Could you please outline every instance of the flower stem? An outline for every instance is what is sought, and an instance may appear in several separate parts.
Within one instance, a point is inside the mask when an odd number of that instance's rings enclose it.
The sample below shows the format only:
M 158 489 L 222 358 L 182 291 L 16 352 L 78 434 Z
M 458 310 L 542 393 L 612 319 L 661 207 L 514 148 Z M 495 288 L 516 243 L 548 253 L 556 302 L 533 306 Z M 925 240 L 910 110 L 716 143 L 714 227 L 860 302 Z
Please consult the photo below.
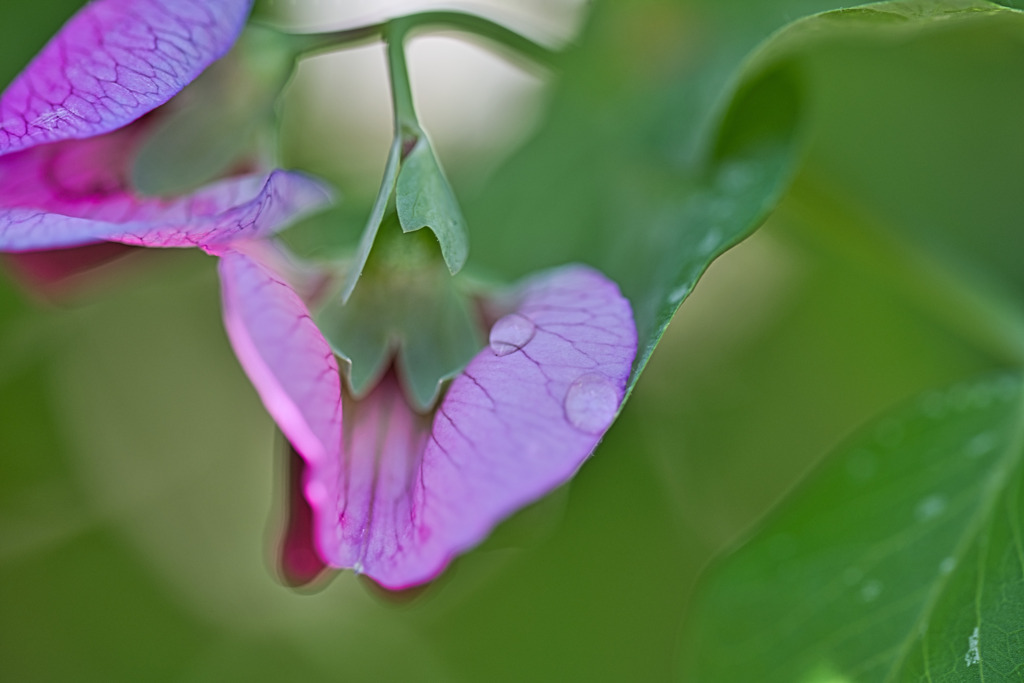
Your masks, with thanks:
M 333 50 L 351 48 L 382 38 L 399 43 L 404 42 L 407 33 L 416 30 L 454 30 L 478 36 L 504 47 L 545 67 L 554 68 L 557 64 L 560 53 L 533 41 L 512 30 L 490 20 L 471 14 L 453 11 L 431 11 L 412 14 L 375 24 L 332 32 L 303 34 L 290 34 L 296 53 L 306 56 Z
M 390 73 L 391 88 L 395 123 L 395 136 L 403 138 L 403 146 L 407 135 L 417 135 L 420 129 L 413 100 L 404 47 L 405 37 L 412 26 L 403 19 L 389 21 L 384 33 L 384 38 L 387 44 L 387 60 Z

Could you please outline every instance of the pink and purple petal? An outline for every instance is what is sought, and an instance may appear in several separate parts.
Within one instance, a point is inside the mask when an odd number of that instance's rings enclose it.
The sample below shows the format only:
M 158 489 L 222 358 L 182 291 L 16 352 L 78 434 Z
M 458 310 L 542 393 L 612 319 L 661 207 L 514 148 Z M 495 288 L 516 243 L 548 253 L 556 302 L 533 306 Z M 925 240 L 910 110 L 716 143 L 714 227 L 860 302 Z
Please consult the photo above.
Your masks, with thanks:
M 426 582 L 441 572 L 454 556 L 479 543 L 503 518 L 569 480 L 596 446 L 620 409 L 636 349 L 636 333 L 630 306 L 614 284 L 595 270 L 575 265 L 536 276 L 520 287 L 514 311 L 494 324 L 490 346 L 479 353 L 449 387 L 428 431 L 424 419 L 409 408 L 396 379 L 390 375 L 364 400 L 347 408 L 341 472 L 309 468 L 307 489 L 333 505 L 314 502 L 320 551 L 330 565 L 361 571 L 385 587 L 398 590 Z
M 369 394 L 357 401 L 345 393 L 342 454 L 339 472 L 311 466 L 307 471 L 307 495 L 312 491 L 322 492 L 327 505 L 313 507 L 316 511 L 318 547 L 328 564 L 340 568 L 351 568 L 366 574 L 388 588 L 403 588 L 407 585 L 394 585 L 379 575 L 376 557 L 393 556 L 402 545 L 414 515 L 412 491 L 418 476 L 420 457 L 429 441 L 431 424 L 430 417 L 418 414 L 411 408 L 393 369 L 383 376 Z
M 287 485 L 286 506 L 282 537 L 278 551 L 278 566 L 283 582 L 292 587 L 303 587 L 311 585 L 326 572 L 327 566 L 321 558 L 317 549 L 315 540 L 313 510 L 304 496 L 306 464 L 291 445 L 286 455 L 287 461 Z
M 288 440 L 311 467 L 327 476 L 336 475 L 340 457 L 341 433 L 341 402 L 340 379 L 334 353 L 312 320 L 305 304 L 292 288 L 271 266 L 274 257 L 262 253 L 273 247 L 268 243 L 242 244 L 222 254 L 219 267 L 225 323 L 229 338 L 240 362 L 268 410 Z M 314 510 L 325 504 L 307 486 L 306 495 Z
M 94 199 L 65 199 L 71 211 L 63 213 L 37 207 L 0 204 L 0 251 L 14 252 L 61 248 L 111 241 L 136 246 L 165 247 L 199 247 L 216 254 L 233 240 L 254 238 L 274 233 L 298 218 L 323 207 L 331 201 L 331 194 L 325 186 L 304 174 L 279 170 L 266 175 L 260 174 L 228 179 L 207 186 L 192 194 L 172 199 L 151 198 L 141 199 L 125 193 Z
M 131 159 L 149 131 L 153 118 L 149 118 L 108 134 L 82 140 L 69 140 L 24 150 L 0 158 L 0 251 L 22 251 L 63 248 L 104 241 L 116 241 L 138 246 L 207 246 L 241 237 L 249 238 L 275 231 L 301 215 L 326 205 L 330 200 L 330 193 L 322 184 L 302 174 L 281 171 L 228 178 L 179 197 L 143 197 L 134 192 L 128 179 Z
M 252 0 L 93 0 L 75 14 L 0 96 L 0 155 L 59 140 L 87 138 L 122 128 L 168 100 L 229 49 L 240 33 L 251 8 Z

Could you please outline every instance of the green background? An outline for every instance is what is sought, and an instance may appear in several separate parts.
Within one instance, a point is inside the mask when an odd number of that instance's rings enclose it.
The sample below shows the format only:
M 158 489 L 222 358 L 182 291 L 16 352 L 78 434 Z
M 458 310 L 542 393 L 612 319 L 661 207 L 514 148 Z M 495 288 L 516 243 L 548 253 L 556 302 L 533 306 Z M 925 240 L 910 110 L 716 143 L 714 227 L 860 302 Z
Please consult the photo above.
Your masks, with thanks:
M 1024 63 L 1024 43 L 1012 29 L 978 24 L 880 43 L 853 38 L 800 48 L 795 63 L 804 96 L 800 140 L 806 144 L 792 192 L 765 228 L 718 260 L 678 312 L 618 422 L 572 484 L 512 519 L 480 548 L 457 560 L 442 578 L 415 596 L 384 596 L 348 573 L 315 592 L 292 592 L 274 578 L 272 551 L 279 520 L 282 463 L 274 428 L 231 353 L 221 324 L 214 260 L 194 252 L 142 254 L 110 280 L 53 303 L 24 291 L 8 277 L 0 288 L 0 680 L 337 681 L 670 680 L 679 677 L 688 642 L 683 629 L 699 573 L 764 514 L 829 449 L 876 412 L 919 391 L 1003 367 L 1017 358 L 896 266 L 886 264 L 865 234 L 885 236 L 943 263 L 954 254 L 972 276 L 1016 296 L 1016 220 L 1022 209 L 1024 91 L 1016 86 Z M 572 229 L 565 244 L 508 246 L 497 208 L 533 198 L 518 220 L 562 215 L 614 181 L 623 199 L 622 231 L 640 243 L 656 233 L 644 182 L 646 149 L 674 150 L 680 159 L 741 57 L 772 30 L 828 2 L 599 2 L 591 46 L 568 71 L 591 79 L 555 100 L 553 117 L 537 139 L 586 153 L 560 167 L 528 144 L 479 194 L 461 196 L 481 272 L 515 275 L 574 252 Z M 52 2 L 0 9 L 0 81 L 7 83 L 77 4 Z M 352 195 L 331 220 L 300 227 L 298 242 L 333 226 L 354 239 L 371 199 Z M 569 183 L 549 197 L 535 195 L 539 172 Z M 457 195 L 465 182 L 454 165 L 449 170 Z M 314 139 L 290 141 L 295 159 Z

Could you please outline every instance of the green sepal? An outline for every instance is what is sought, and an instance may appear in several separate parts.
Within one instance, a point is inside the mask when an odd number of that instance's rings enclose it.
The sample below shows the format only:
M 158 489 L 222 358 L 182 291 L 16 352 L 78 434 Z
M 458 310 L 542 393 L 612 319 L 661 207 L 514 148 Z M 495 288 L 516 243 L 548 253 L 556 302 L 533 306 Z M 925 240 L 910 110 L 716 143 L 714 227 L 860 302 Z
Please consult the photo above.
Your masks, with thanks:
M 425 413 L 434 404 L 444 382 L 459 372 L 482 347 L 481 328 L 470 302 L 438 259 L 436 241 L 424 233 L 402 234 L 396 214 L 389 214 L 382 222 L 372 255 L 368 260 L 359 283 L 346 303 L 338 293 L 315 315 L 317 323 L 335 352 L 345 361 L 349 390 L 358 399 L 371 390 L 393 361 L 408 398 L 415 409 Z
M 386 210 L 393 192 L 398 173 L 402 146 L 400 138 L 396 137 L 393 142 L 386 161 L 382 181 L 355 254 L 352 259 L 338 296 L 342 305 L 349 300 L 361 275 L 366 267 Z
M 428 227 L 435 236 L 450 274 L 454 275 L 462 268 L 468 258 L 468 235 L 466 224 L 454 193 L 442 169 L 426 133 L 417 127 L 403 127 L 393 140 L 386 163 L 382 181 L 368 220 L 339 295 L 342 301 L 348 300 L 365 269 L 383 217 L 394 194 L 397 215 L 402 231 L 408 233 Z
M 396 207 L 403 232 L 412 232 L 427 227 L 434 233 L 440 245 L 442 255 L 451 274 L 456 274 L 464 265 L 468 256 L 468 233 L 463 216 L 454 193 L 445 175 L 427 135 L 421 130 L 403 132 L 404 146 L 411 144 L 411 148 L 403 158 L 396 185 Z

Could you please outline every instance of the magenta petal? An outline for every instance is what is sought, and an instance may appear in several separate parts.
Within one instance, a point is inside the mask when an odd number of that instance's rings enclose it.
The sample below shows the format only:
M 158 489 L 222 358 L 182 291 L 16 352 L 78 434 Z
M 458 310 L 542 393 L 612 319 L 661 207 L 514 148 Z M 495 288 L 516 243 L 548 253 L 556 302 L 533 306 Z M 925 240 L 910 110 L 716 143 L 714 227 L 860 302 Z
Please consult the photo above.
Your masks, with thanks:
M 319 555 L 315 541 L 313 512 L 305 496 L 305 462 L 293 447 L 289 447 L 287 455 L 287 496 L 283 535 L 280 543 L 278 561 L 281 577 L 286 584 L 293 587 L 309 586 L 323 574 L 327 567 Z
M 200 247 L 217 252 L 218 246 L 235 239 L 247 239 L 276 232 L 292 220 L 324 206 L 331 201 L 330 193 L 322 184 L 303 174 L 278 170 L 268 175 L 254 175 L 220 181 L 183 197 L 171 199 L 140 199 L 127 194 L 104 198 L 95 202 L 83 201 L 75 204 L 76 213 L 71 215 L 23 206 L 0 206 L 0 251 L 25 251 L 76 246 L 103 241 L 112 241 L 139 246 L 174 247 Z
M 220 263 L 225 325 L 234 350 L 267 409 L 290 442 L 305 459 L 309 467 L 327 473 L 336 472 L 341 442 L 341 398 L 338 368 L 334 354 L 310 317 L 307 307 L 291 287 L 268 266 L 269 260 L 255 250 L 271 248 L 269 245 L 239 245 L 240 249 L 248 247 L 247 252 L 230 250 L 223 254 Z M 314 509 L 323 504 L 307 490 L 307 497 Z
M 240 237 L 255 237 L 281 228 L 294 218 L 328 204 L 331 195 L 322 184 L 302 174 L 280 171 L 224 179 L 177 198 L 143 197 L 133 191 L 127 179 L 131 160 L 153 119 L 147 119 L 110 133 L 83 140 L 68 140 L 0 156 L 0 251 L 21 251 L 70 247 L 102 241 L 117 241 L 140 246 L 208 246 Z
M 48 142 L 93 136 L 120 128 L 170 99 L 231 47 L 244 25 L 252 4 L 251 0 L 93 0 L 72 17 L 0 96 L 0 155 Z
M 424 420 L 409 409 L 396 380 L 389 374 L 367 398 L 347 408 L 342 472 L 310 469 L 307 490 L 322 493 L 331 506 L 315 505 L 320 550 L 330 565 L 361 571 L 389 589 L 406 588 L 432 579 L 459 553 L 479 543 L 497 523 L 515 511 L 569 480 L 598 443 L 620 408 L 636 350 L 636 332 L 629 304 L 612 282 L 592 269 L 574 265 L 536 276 L 520 287 L 516 311 L 497 322 L 491 332 L 491 346 L 478 354 L 452 384 L 435 415 L 429 435 Z
M 415 485 L 420 458 L 430 437 L 430 418 L 412 410 L 393 371 L 389 371 L 365 398 L 355 400 L 346 395 L 344 410 L 344 439 L 340 469 L 312 467 L 308 469 L 307 493 L 321 493 L 327 505 L 315 506 L 319 549 L 329 565 L 341 568 L 351 568 L 366 574 L 388 588 L 403 588 L 415 582 L 393 582 L 381 569 L 380 557 L 392 559 L 410 533 L 413 516 L 412 490 Z

